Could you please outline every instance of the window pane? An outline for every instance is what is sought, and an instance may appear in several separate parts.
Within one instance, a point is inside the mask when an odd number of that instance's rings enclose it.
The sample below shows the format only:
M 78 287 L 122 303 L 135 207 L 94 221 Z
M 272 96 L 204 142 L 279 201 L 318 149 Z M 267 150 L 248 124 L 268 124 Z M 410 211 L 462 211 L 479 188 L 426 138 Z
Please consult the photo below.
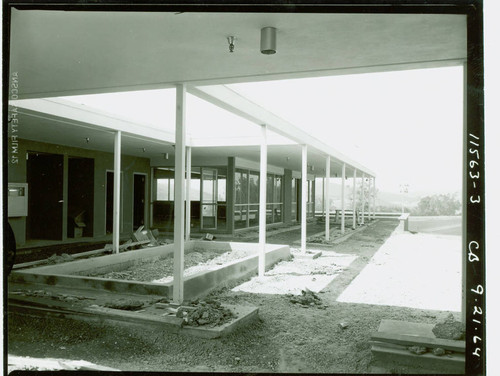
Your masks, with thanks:
M 269 224 L 274 223 L 273 220 L 273 204 L 267 204 L 266 207 L 266 223 Z
M 219 204 L 218 206 L 217 204 L 217 229 L 226 229 L 226 221 L 227 223 L 226 216 L 226 212 L 227 208 L 226 205 Z
M 247 225 L 247 206 L 245 205 L 235 205 L 234 218 L 234 224 L 236 229 L 245 228 Z
M 258 204 L 256 205 L 249 205 L 249 226 L 251 227 L 260 225 L 259 224 L 259 206 Z
M 249 180 L 250 190 L 250 203 L 259 203 L 259 175 L 256 173 L 252 173 L 251 171 Z
M 200 179 L 198 178 L 194 179 L 191 179 L 190 188 L 190 200 L 193 201 L 199 201 L 200 199 Z
M 156 190 L 156 200 L 168 201 L 168 180 L 170 179 L 156 179 L 156 185 L 157 183 Z
M 282 204 L 274 204 L 273 207 L 274 223 L 282 222 L 283 221 L 282 216 Z
M 272 203 L 274 198 L 273 195 L 273 187 L 274 187 L 273 183 L 274 179 L 273 180 L 273 175 L 269 175 L 267 176 L 266 193 L 266 202 L 268 203 Z
M 174 201 L 175 189 L 174 190 L 175 180 L 173 179 L 169 179 L 169 185 L 170 183 L 169 192 L 169 201 Z
M 236 203 L 239 204 L 245 204 L 248 202 L 247 199 L 248 186 L 247 181 L 247 174 L 244 172 L 236 172 L 235 180 L 236 194 Z
M 219 176 L 218 179 L 218 183 L 217 190 L 218 194 L 217 201 L 222 202 L 226 202 L 226 177 L 224 176 Z
M 282 201 L 282 177 L 280 176 L 276 176 L 275 181 L 275 195 L 274 202 L 279 203 L 283 202 Z

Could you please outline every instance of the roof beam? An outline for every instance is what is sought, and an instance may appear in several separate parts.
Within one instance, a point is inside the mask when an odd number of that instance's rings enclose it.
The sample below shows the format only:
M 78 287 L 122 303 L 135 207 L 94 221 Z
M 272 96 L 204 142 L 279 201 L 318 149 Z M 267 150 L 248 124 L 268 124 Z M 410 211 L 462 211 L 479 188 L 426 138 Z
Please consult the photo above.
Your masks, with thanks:
M 365 173 L 370 176 L 375 176 L 374 172 L 313 137 L 309 134 L 301 129 L 277 116 L 269 111 L 249 100 L 233 90 L 223 85 L 214 85 L 216 86 L 187 87 L 189 93 L 207 101 L 231 112 L 259 125 L 267 124 L 267 128 L 300 144 L 306 144 L 315 151 L 333 158 Z

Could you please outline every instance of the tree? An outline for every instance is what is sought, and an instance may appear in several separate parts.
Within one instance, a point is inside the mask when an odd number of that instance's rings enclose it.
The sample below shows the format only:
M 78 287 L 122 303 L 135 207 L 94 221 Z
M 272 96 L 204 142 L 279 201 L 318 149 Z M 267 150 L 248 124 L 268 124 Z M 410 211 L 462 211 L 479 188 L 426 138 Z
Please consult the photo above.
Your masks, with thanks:
M 441 194 L 437 195 L 427 196 L 420 200 L 415 210 L 412 210 L 411 214 L 415 215 L 430 216 L 436 216 L 455 215 L 459 210 L 461 205 L 459 200 L 457 199 L 455 195 L 449 194 Z
M 376 187 L 374 192 L 373 186 L 371 186 L 371 190 L 366 180 L 365 182 L 363 191 L 362 182 L 357 182 L 356 187 L 356 211 L 361 213 L 362 207 L 362 194 L 364 190 L 364 196 L 365 200 L 364 203 L 365 213 L 368 213 L 368 208 L 371 207 L 373 198 L 374 197 L 376 198 L 379 190 Z M 347 196 L 347 202 L 350 202 L 346 206 L 347 210 L 352 208 L 353 197 L 352 190 L 352 186 L 349 187 L 346 187 L 348 193 Z

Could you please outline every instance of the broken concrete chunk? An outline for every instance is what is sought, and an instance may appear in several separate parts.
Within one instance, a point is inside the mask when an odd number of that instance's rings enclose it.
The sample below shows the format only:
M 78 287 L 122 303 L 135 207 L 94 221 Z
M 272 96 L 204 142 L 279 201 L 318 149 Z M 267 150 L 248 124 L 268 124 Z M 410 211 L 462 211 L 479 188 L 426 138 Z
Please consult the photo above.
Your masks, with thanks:
M 288 295 L 290 302 L 298 304 L 304 307 L 317 306 L 321 305 L 322 303 L 321 299 L 313 292 L 306 288 L 306 289 L 302 291 L 300 296 Z
M 425 347 L 419 346 L 412 346 L 407 349 L 412 353 L 417 355 L 421 355 L 427 352 L 429 350 Z
M 455 340 L 461 340 L 465 338 L 465 325 L 461 322 L 455 320 L 453 314 L 449 314 L 442 322 L 436 324 L 432 330 L 432 331 L 437 338 Z
M 345 322 L 341 322 L 340 324 L 339 322 L 339 326 L 341 329 L 345 329 L 348 328 L 349 324 Z
M 446 351 L 442 348 L 437 348 L 433 349 L 432 353 L 437 356 L 442 356 L 446 354 Z
M 74 259 L 73 257 L 65 253 L 64 253 L 60 255 L 54 254 L 47 259 L 46 262 L 50 264 L 54 264 L 66 262 L 71 261 L 75 260 Z

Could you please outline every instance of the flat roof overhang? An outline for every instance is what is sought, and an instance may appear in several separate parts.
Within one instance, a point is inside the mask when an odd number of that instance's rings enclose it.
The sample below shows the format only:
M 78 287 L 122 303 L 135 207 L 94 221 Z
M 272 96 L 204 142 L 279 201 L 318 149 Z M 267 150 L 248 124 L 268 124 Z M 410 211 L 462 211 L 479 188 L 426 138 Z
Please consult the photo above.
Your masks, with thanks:
M 175 135 L 166 130 L 160 130 L 143 125 L 81 105 L 60 99 L 51 98 L 11 101 L 11 111 L 15 106 L 20 126 L 19 137 L 23 139 L 113 153 L 114 133 L 118 130 L 122 131 L 122 153 L 139 157 L 150 158 L 153 166 L 174 166 L 175 160 Z M 258 163 L 260 159 L 260 139 L 237 138 L 232 140 L 202 139 L 188 139 L 187 145 L 192 147 L 193 165 L 214 164 L 226 164 L 228 157 L 235 157 Z M 287 144 L 268 144 L 268 164 L 280 168 L 301 171 L 301 145 L 292 141 Z M 308 148 L 308 172 L 319 177 L 325 176 L 326 156 L 325 147 L 333 153 L 336 152 L 312 137 L 307 136 L 311 144 Z M 352 176 L 354 168 L 358 168 L 358 178 L 363 171 L 367 176 L 376 176 L 373 172 L 364 168 L 339 153 L 331 156 L 330 177 L 341 177 L 342 163 L 346 163 L 346 175 Z M 272 118 L 274 122 L 287 125 L 298 132 L 294 137 L 300 137 L 304 132 L 258 106 L 255 109 Z M 164 157 L 168 152 L 168 160 Z M 286 132 L 279 132 L 286 136 Z
M 20 81 L 17 98 L 22 99 L 166 88 L 179 83 L 187 83 L 190 92 L 259 124 L 266 124 L 271 130 L 308 145 L 308 160 L 319 159 L 332 155 L 332 167 L 338 162 L 346 162 L 348 172 L 357 169 L 373 176 L 373 172 L 309 136 L 306 132 L 292 128 L 280 119 L 251 103 L 228 93 L 230 89 L 219 85 L 227 83 L 245 82 L 435 67 L 463 64 L 467 56 L 467 16 L 458 14 L 306 13 L 279 13 L 119 12 L 32 10 L 12 9 L 11 15 L 10 74 L 16 73 Z M 151 130 L 145 138 L 144 131 L 133 129 L 135 125 L 119 121 L 105 122 L 98 116 L 93 120 L 84 122 L 112 132 L 120 127 L 126 140 L 140 139 L 142 144 L 150 145 L 156 140 L 166 144 L 174 143 L 174 135 Z M 278 53 L 270 57 L 259 53 L 260 28 L 270 25 L 278 29 Z M 196 149 L 195 153 L 213 153 L 208 142 L 189 138 L 185 141 Z M 124 152 L 136 155 L 144 153 L 132 140 L 129 148 L 124 144 Z M 229 53 L 226 38 L 229 32 L 236 37 L 235 53 Z M 68 117 L 64 115 L 54 115 L 61 121 L 68 121 Z M 245 153 L 257 152 L 247 145 Z
M 153 12 L 22 10 L 13 8 L 11 20 L 10 73 L 17 72 L 20 81 L 18 99 L 38 98 L 166 88 L 182 82 L 195 86 L 359 73 L 438 67 L 461 64 L 467 57 L 467 32 L 466 15 L 456 14 L 311 13 L 189 12 Z M 270 57 L 259 53 L 260 29 L 265 26 L 277 27 L 278 52 Z M 228 53 L 227 35 L 235 35 L 236 41 L 234 53 Z

